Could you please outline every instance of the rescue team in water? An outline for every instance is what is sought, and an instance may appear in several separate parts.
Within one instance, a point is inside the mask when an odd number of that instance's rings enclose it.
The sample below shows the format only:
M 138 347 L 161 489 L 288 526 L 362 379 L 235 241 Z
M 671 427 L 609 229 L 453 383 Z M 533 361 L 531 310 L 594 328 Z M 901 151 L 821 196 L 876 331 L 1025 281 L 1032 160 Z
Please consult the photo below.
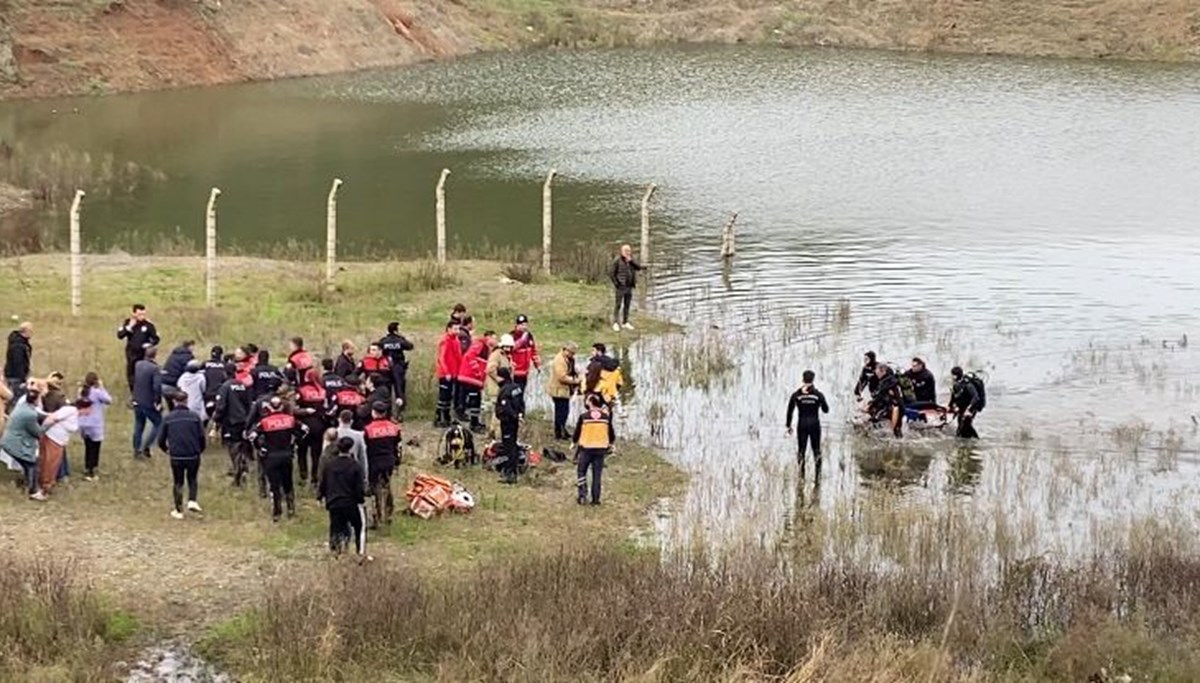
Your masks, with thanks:
M 337 358 L 317 359 L 299 336 L 290 340 L 283 365 L 274 365 L 270 351 L 248 342 L 231 350 L 213 345 L 207 359 L 195 358 L 195 341 L 183 340 L 159 366 L 159 332 L 142 304 L 135 304 L 116 332 L 125 345 L 126 373 L 133 419 L 132 450 L 134 459 L 147 460 L 155 447 L 168 455 L 173 475 L 171 518 L 203 513 L 198 501 L 198 473 L 203 454 L 217 437 L 229 455 L 229 475 L 240 488 L 253 464 L 260 497 L 269 500 L 272 520 L 296 515 L 295 490 L 308 484 L 329 513 L 331 550 L 341 553 L 351 540 L 365 558 L 365 530 L 392 523 L 395 505 L 391 479 L 403 455 L 403 422 L 408 403 L 409 354 L 415 348 L 393 321 L 360 359 L 354 341 L 342 341 Z M 519 315 L 509 333 L 498 335 L 491 329 L 477 335 L 474 319 L 460 303 L 453 308 L 437 348 L 435 371 L 438 389 L 434 427 L 450 434 L 489 434 L 495 441 L 490 462 L 507 484 L 517 483 L 528 447 L 517 440 L 526 417 L 525 396 L 532 373 L 541 371 L 542 363 L 528 316 Z M 98 480 L 105 408 L 112 399 L 92 372 L 74 403 L 64 399 L 62 375 L 55 373 L 45 380 L 32 378 L 32 324 L 24 323 L 10 335 L 4 381 L 0 383 L 1 413 L 0 462 L 22 472 L 29 498 L 44 502 L 69 471 L 66 450 L 72 434 L 82 432 L 87 454 L 85 481 Z M 594 344 L 585 369 L 577 363 L 578 345 L 568 342 L 552 360 L 547 390 L 554 403 L 554 439 L 573 443 L 577 468 L 576 500 L 580 504 L 600 505 L 604 464 L 616 440 L 612 417 L 623 382 L 619 364 L 601 343 Z M 369 515 L 364 507 L 367 497 L 374 501 Z
M 899 373 L 887 364 L 878 361 L 875 352 L 869 350 L 865 355 L 860 375 L 853 391 L 856 401 L 860 401 L 855 423 L 869 430 L 877 426 L 886 426 L 896 438 L 902 438 L 905 424 L 916 430 L 943 428 L 952 418 L 957 421 L 956 437 L 976 440 L 979 436 L 974 426 L 975 417 L 986 405 L 985 380 L 978 373 L 967 373 L 956 365 L 950 372 L 953 383 L 948 404 L 944 407 L 937 402 L 936 378 L 921 358 L 913 358 L 909 369 Z M 811 369 L 803 372 L 801 386 L 789 397 L 786 422 L 788 434 L 798 437 L 798 459 L 803 477 L 808 449 L 812 451 L 818 479 L 822 462 L 820 413 L 829 413 L 829 406 L 824 394 L 814 386 L 815 374 Z M 862 399 L 865 390 L 868 398 Z

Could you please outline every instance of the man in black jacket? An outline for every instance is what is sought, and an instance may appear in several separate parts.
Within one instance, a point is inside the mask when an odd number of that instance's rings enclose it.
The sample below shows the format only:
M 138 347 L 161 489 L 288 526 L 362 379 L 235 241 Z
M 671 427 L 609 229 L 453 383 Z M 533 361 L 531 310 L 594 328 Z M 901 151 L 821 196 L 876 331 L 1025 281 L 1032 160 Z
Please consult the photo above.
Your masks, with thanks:
M 172 471 L 174 507 L 170 514 L 173 519 L 180 520 L 184 518 L 183 487 L 186 479 L 188 490 L 187 510 L 196 513 L 203 512 L 197 502 L 198 482 L 198 473 L 201 455 L 207 446 L 203 425 L 199 416 L 187 408 L 187 396 L 176 389 L 168 394 L 174 407 L 163 421 L 157 443 L 159 448 L 169 456 Z
M 145 349 L 154 346 L 158 346 L 161 341 L 154 323 L 148 320 L 146 308 L 143 304 L 133 304 L 131 311 L 131 316 L 123 321 L 117 332 L 117 338 L 125 341 L 126 373 L 129 386 L 132 392 L 134 383 L 134 372 L 136 364 L 144 358 Z
M 235 486 L 241 487 L 251 459 L 251 447 L 246 438 L 246 431 L 250 422 L 250 401 L 249 388 L 243 383 L 236 379 L 236 366 L 230 362 L 225 371 L 228 378 L 220 386 L 215 397 L 212 418 L 213 428 L 220 428 L 222 441 L 230 454 L 231 468 Z
M 14 395 L 10 405 L 15 405 L 16 401 L 23 394 L 25 385 L 31 373 L 32 346 L 30 341 L 32 334 L 32 323 L 23 321 L 16 330 L 11 331 L 8 340 L 4 373 L 5 380 Z
M 203 364 L 202 369 L 205 380 L 204 399 L 206 412 L 210 417 L 214 415 L 216 395 L 227 379 L 233 375 L 229 373 L 224 357 L 224 348 L 218 345 L 211 348 L 210 359 Z M 234 368 L 234 374 L 236 374 L 236 368 Z
M 973 425 L 975 415 L 981 408 L 981 399 L 973 381 L 965 375 L 961 367 L 956 366 L 950 371 L 954 382 L 949 406 L 951 414 L 955 415 L 958 420 L 957 437 L 967 439 L 978 439 L 979 435 Z
M 500 449 L 505 459 L 503 465 L 503 483 L 512 484 L 517 482 L 519 463 L 519 451 L 518 436 L 520 424 L 524 420 L 525 406 L 523 389 L 513 378 L 510 368 L 501 367 L 497 372 L 502 383 L 496 402 L 495 414 L 500 423 L 501 439 Z
M 330 548 L 333 553 L 339 555 L 343 552 L 349 539 L 353 537 L 356 553 L 363 559 L 369 559 L 366 555 L 366 525 L 364 476 L 361 465 L 350 455 L 355 443 L 350 437 L 341 437 L 336 444 L 338 455 L 325 465 L 319 483 L 318 498 L 323 501 L 329 515 L 329 536 Z
M 903 411 L 903 394 L 896 374 L 888 365 L 880 363 L 875 366 L 875 375 L 878 381 L 878 385 L 872 397 L 869 409 L 874 419 L 879 420 L 887 419 L 891 424 L 894 436 L 898 438 L 902 438 Z
M 251 370 L 252 390 L 252 400 L 265 396 L 274 395 L 284 383 L 284 377 L 279 368 L 271 365 L 269 351 L 262 349 L 257 352 L 258 364 Z
M 935 406 L 937 401 L 936 390 L 936 380 L 932 372 L 928 370 L 923 360 L 918 357 L 912 359 L 911 368 L 902 374 L 904 378 L 908 379 L 912 386 L 914 399 L 912 406 L 916 408 Z
M 406 376 L 408 368 L 408 363 L 405 352 L 413 350 L 414 346 L 411 341 L 398 333 L 399 327 L 399 322 L 390 322 L 387 327 L 387 335 L 377 342 L 385 357 L 389 360 L 391 373 L 391 384 L 395 399 L 401 402 L 399 406 L 402 413 L 407 403 L 406 398 Z
M 195 359 L 193 349 L 195 344 L 194 340 L 183 340 L 179 346 L 172 350 L 163 366 L 162 384 L 169 387 L 177 387 L 179 379 L 184 373 L 189 363 Z
M 790 397 L 787 410 L 787 430 L 789 435 L 793 434 L 792 420 L 794 414 L 798 413 L 796 432 L 798 436 L 798 455 L 801 477 L 804 476 L 807 446 L 811 445 L 814 457 L 816 477 L 819 482 L 822 462 L 820 412 L 829 413 L 829 407 L 824 395 L 814 387 L 815 373 L 811 370 L 805 370 L 802 376 L 802 386 Z
M 133 445 L 135 458 L 150 458 L 150 448 L 157 440 L 161 432 L 162 418 L 160 405 L 162 400 L 162 375 L 156 360 L 157 348 L 152 346 L 143 351 L 144 358 L 136 364 L 132 392 L 132 399 L 134 414 Z M 147 421 L 151 423 L 152 427 L 150 435 L 146 441 L 142 440 Z
M 860 398 L 864 389 L 868 390 L 868 395 L 873 396 L 877 390 L 879 385 L 879 377 L 876 375 L 877 359 L 875 351 L 867 351 L 864 355 L 864 360 L 860 375 L 854 389 L 855 399 Z
M 633 326 L 629 322 L 629 314 L 633 291 L 636 287 L 637 273 L 643 267 L 633 260 L 631 245 L 626 244 L 621 247 L 619 256 L 613 261 L 608 270 L 608 276 L 614 287 L 615 301 L 613 319 L 613 331 L 619 331 L 623 328 L 627 330 L 632 330 Z

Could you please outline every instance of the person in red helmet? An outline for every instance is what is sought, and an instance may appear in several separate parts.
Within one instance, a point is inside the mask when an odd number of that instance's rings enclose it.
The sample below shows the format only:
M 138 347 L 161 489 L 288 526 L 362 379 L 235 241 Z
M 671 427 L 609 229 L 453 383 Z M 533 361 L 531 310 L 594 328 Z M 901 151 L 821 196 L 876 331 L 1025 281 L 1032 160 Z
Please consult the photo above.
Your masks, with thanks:
M 532 368 L 541 371 L 541 361 L 533 334 L 530 329 L 528 317 L 523 314 L 516 317 L 514 330 L 510 332 L 515 344 L 512 352 L 513 374 L 513 379 L 523 390 L 527 389 L 528 378 Z

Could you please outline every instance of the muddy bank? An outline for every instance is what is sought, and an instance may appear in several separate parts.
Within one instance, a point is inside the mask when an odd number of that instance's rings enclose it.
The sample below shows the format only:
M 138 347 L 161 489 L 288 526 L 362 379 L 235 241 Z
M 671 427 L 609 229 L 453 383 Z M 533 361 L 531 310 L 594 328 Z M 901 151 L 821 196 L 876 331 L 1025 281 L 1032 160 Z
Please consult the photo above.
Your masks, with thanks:
M 849 3 L 838 0 L 747 1 L 734 4 L 712 0 L 572 0 L 555 4 L 494 0 L 349 0 L 332 4 L 318 0 L 175 0 L 54 1 L 0 0 L 0 97 L 33 97 L 142 90 L 272 79 L 393 66 L 484 51 L 540 46 L 606 46 L 685 42 L 770 43 L 793 46 L 834 46 L 967 53 L 1183 61 L 1200 59 L 1200 6 L 1178 0 L 1116 0 L 1082 3 L 1065 0 L 1014 0 L 1002 3 L 981 3 L 968 0 L 893 0 L 889 2 Z

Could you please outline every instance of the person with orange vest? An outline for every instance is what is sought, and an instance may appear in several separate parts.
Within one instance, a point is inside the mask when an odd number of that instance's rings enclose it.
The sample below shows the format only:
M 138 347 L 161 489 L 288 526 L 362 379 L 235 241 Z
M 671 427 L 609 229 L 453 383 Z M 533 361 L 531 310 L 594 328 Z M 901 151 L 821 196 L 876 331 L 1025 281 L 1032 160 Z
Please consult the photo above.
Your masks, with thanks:
M 487 430 L 480 419 L 483 388 L 486 382 L 488 358 L 497 343 L 495 331 L 487 330 L 482 337 L 474 341 L 463 356 L 458 375 L 458 383 L 465 396 L 464 403 L 471 430 L 476 433 L 483 433 Z
M 300 337 L 293 337 L 289 343 L 289 355 L 283 369 L 283 373 L 288 382 L 294 386 L 303 383 L 308 370 L 315 368 L 315 362 L 312 356 L 304 347 L 304 340 Z
M 293 479 L 293 459 L 297 443 L 307 438 L 308 432 L 306 427 L 285 410 L 281 399 L 274 397 L 264 403 L 264 415 L 251 434 L 251 439 L 260 450 L 267 480 L 272 497 L 272 520 L 277 523 L 281 516 L 282 503 L 286 502 L 289 517 L 295 517 L 295 503 Z
M 580 415 L 574 431 L 573 440 L 577 448 L 577 501 L 580 506 L 588 503 L 588 485 L 587 475 L 590 467 L 592 476 L 590 491 L 591 496 L 590 505 L 601 505 L 601 481 L 605 458 L 610 451 L 616 439 L 610 414 L 605 408 L 602 398 L 595 394 L 587 395 L 584 413 Z
M 323 446 L 322 441 L 327 422 L 327 395 L 319 374 L 315 369 L 309 368 L 303 376 L 303 382 L 297 390 L 297 408 L 295 412 L 308 431 L 307 437 L 299 443 L 298 454 L 298 472 L 300 483 L 309 480 L 314 489 L 317 482 L 317 474 Z
M 436 371 L 438 386 L 437 407 L 434 428 L 443 428 L 451 426 L 451 410 L 456 381 L 461 368 L 463 357 L 458 335 L 458 323 L 452 320 L 446 324 L 444 336 L 438 344 Z
M 370 528 L 375 529 L 381 524 L 390 524 L 394 511 L 394 499 L 390 480 L 395 469 L 400 462 L 402 445 L 400 426 L 389 418 L 389 404 L 378 400 L 371 406 L 371 420 L 365 425 L 363 433 L 368 463 L 368 472 L 369 486 L 373 500 L 373 513 Z
M 361 431 L 364 423 L 358 416 L 360 407 L 365 403 L 365 398 L 361 390 L 361 382 L 358 377 L 353 375 L 345 379 L 344 385 L 335 392 L 333 396 L 329 398 L 329 411 L 328 415 L 331 419 L 335 418 L 343 411 L 349 411 L 355 418 L 352 425 L 355 430 Z
M 516 317 L 514 330 L 510 333 L 514 341 L 514 347 L 512 352 L 513 376 L 514 380 L 524 391 L 527 387 L 528 378 L 531 368 L 541 370 L 541 361 L 533 335 L 529 328 L 529 318 L 523 314 Z

